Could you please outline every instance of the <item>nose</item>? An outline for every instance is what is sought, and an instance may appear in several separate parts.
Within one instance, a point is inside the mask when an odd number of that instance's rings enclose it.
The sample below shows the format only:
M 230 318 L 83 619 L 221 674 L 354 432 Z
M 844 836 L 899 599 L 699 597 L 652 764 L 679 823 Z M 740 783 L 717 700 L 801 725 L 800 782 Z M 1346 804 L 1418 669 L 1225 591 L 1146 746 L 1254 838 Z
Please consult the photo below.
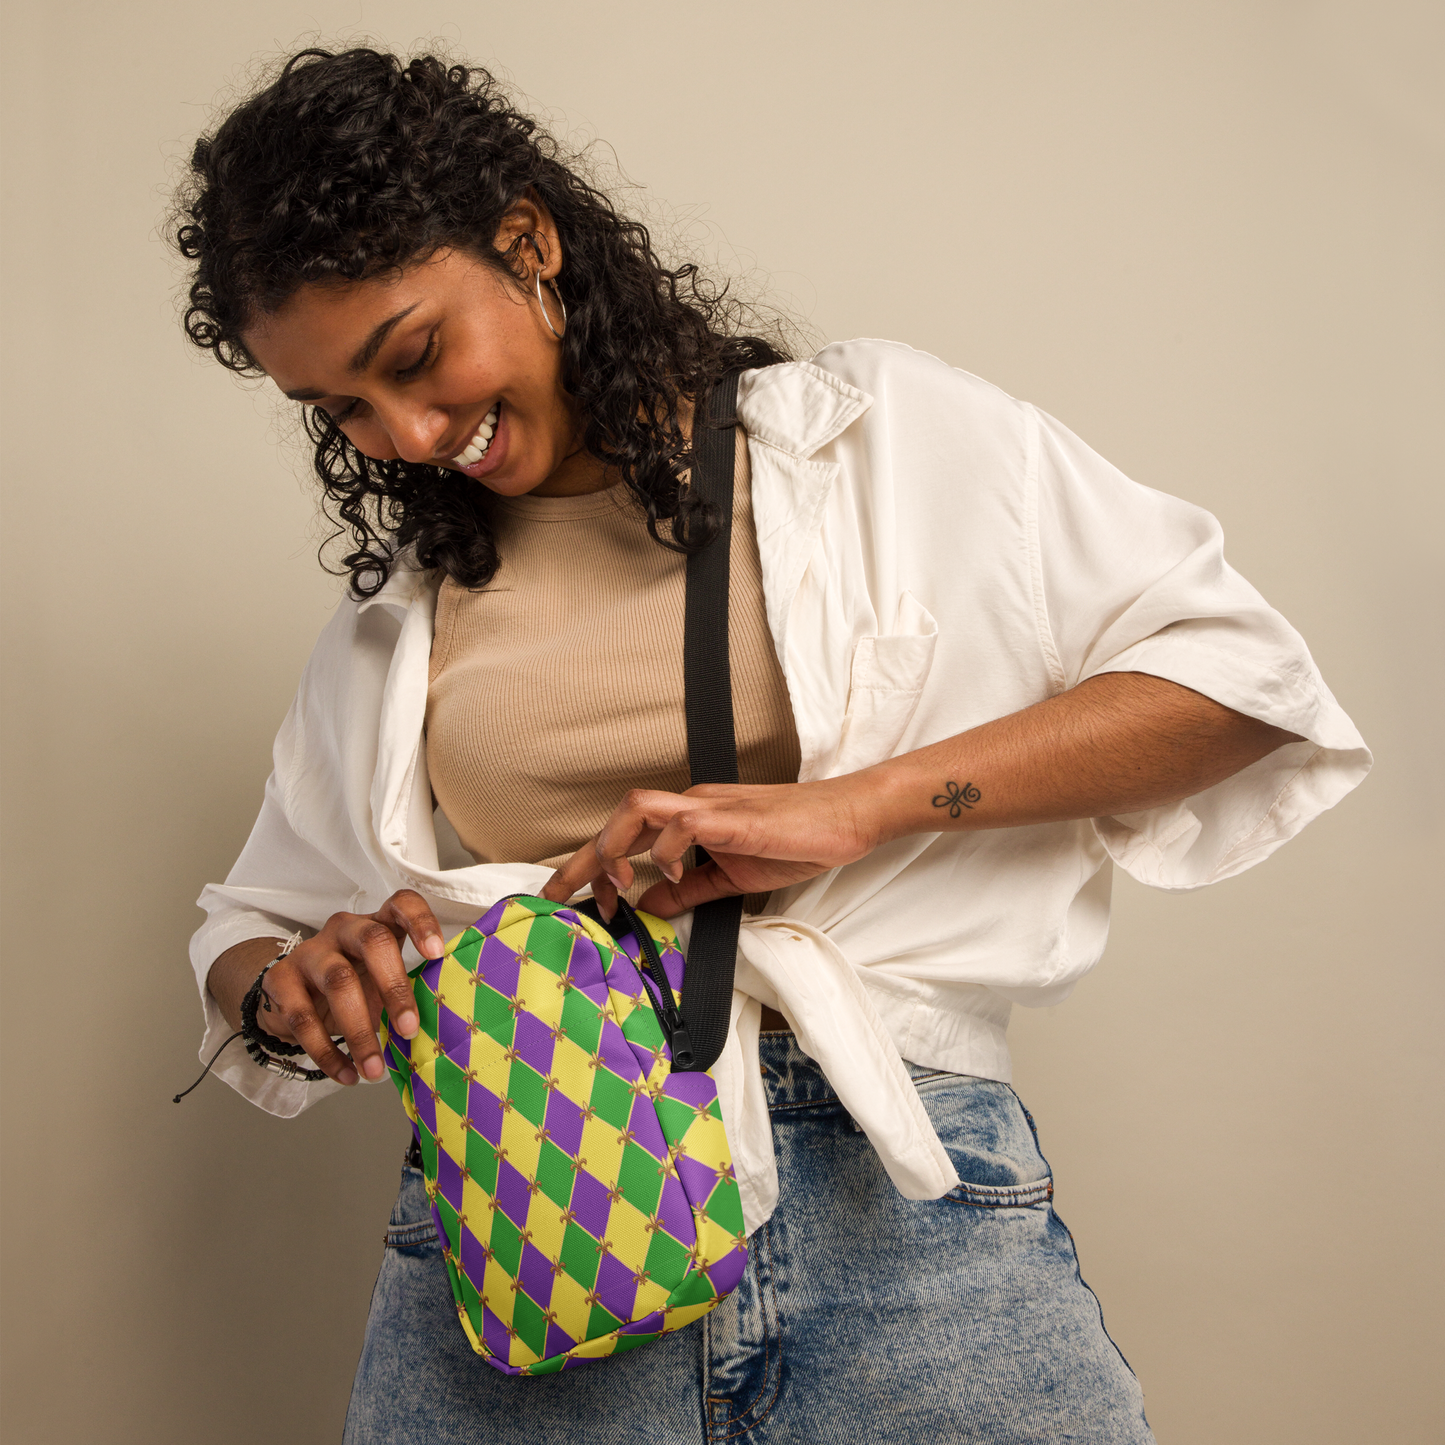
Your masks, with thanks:
M 419 404 L 394 404 L 388 407 L 377 407 L 378 418 L 385 427 L 394 449 L 399 457 L 409 462 L 430 463 L 437 461 L 437 449 L 444 437 L 448 423 L 447 413 L 440 408 Z

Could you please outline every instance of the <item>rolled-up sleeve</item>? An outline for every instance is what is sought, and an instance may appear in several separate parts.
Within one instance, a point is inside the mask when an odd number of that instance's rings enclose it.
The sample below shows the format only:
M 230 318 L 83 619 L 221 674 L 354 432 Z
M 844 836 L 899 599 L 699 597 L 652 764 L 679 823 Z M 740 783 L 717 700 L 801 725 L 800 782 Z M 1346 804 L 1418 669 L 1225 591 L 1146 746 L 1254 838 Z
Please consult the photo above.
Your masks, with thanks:
M 1302 638 L 1224 558 L 1221 528 L 1209 512 L 1131 481 L 1051 417 L 1038 412 L 1038 553 L 1047 630 L 1066 687 L 1106 672 L 1135 671 L 1175 681 L 1240 712 L 1301 736 L 1227 780 L 1178 804 L 1095 821 L 1097 834 L 1112 859 L 1141 882 L 1164 888 L 1193 888 L 1234 875 L 1261 860 L 1360 783 L 1372 760 L 1358 731 L 1327 688 Z
M 203 1008 L 205 1029 L 198 1056 L 207 1062 L 232 1032 L 206 985 L 211 965 L 228 948 L 253 938 L 285 938 L 298 930 L 309 936 L 335 912 L 347 910 L 359 894 L 359 883 L 345 874 L 317 848 L 300 837 L 287 818 L 280 765 L 289 757 L 297 720 L 294 706 L 279 734 L 275 751 L 278 768 L 267 781 L 262 807 L 247 842 L 224 884 L 209 884 L 196 901 L 208 917 L 191 939 L 190 954 Z M 274 1115 L 290 1118 L 340 1086 L 326 1079 L 313 1083 L 285 1079 L 254 1064 L 238 1040 L 222 1053 L 212 1072 L 250 1101 Z

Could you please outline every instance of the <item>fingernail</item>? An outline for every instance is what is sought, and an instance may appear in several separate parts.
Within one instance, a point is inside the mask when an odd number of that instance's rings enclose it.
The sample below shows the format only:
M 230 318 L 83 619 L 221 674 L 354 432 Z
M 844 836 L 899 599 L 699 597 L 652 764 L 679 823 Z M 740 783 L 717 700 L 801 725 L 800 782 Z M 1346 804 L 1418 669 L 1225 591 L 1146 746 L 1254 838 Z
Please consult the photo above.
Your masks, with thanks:
M 385 1067 L 381 1059 L 376 1056 L 371 1056 L 363 1062 L 362 1069 L 366 1077 L 373 1082 L 381 1079 L 385 1071 Z
M 441 958 L 445 952 L 445 943 L 439 936 L 431 935 L 424 940 L 424 956 L 429 959 Z
M 627 886 L 617 875 L 607 871 L 606 875 L 615 888 L 620 892 L 625 892 Z
M 679 861 L 665 867 L 663 871 L 670 881 L 675 883 L 679 882 L 683 874 L 683 867 Z
M 411 1039 L 416 1037 L 419 1027 L 419 1019 L 417 1013 L 409 1011 L 399 1015 L 395 1021 L 397 1030 L 405 1039 Z
M 358 1083 L 358 1076 L 354 1068 L 347 1066 L 342 1069 L 337 1077 L 339 1082 L 347 1087 Z

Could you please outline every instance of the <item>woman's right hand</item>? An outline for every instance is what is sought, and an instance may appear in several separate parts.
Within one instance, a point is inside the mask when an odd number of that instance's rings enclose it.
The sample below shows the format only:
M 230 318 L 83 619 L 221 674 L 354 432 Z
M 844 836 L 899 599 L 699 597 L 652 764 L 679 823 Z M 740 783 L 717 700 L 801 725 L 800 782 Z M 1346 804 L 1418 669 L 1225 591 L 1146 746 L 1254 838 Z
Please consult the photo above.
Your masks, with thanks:
M 373 914 L 334 913 L 320 931 L 274 965 L 266 975 L 258 1022 L 267 1033 L 302 1046 L 318 1068 L 342 1085 L 356 1084 L 359 1072 L 372 1081 L 385 1077 L 385 1067 L 377 1031 L 384 1007 L 398 1033 L 409 1040 L 418 1034 L 419 1021 L 410 981 L 401 958 L 401 942 L 409 937 L 423 958 L 439 958 L 444 948 L 441 928 L 424 899 L 412 890 L 400 890 Z M 213 963 L 206 985 L 233 1029 L 241 1028 L 240 1004 L 262 969 L 276 956 L 279 946 L 274 939 L 251 939 L 224 952 Z M 332 1041 L 333 1034 L 343 1036 L 352 1056 L 350 1061 Z

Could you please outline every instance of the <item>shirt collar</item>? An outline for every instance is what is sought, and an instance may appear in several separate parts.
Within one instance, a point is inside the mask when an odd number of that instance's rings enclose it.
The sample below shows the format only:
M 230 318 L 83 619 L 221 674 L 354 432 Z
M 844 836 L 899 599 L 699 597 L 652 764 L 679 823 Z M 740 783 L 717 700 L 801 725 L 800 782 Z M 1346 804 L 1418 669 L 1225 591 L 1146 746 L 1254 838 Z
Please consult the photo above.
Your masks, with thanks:
M 745 372 L 739 382 L 738 417 L 746 434 L 803 460 L 833 440 L 871 406 L 874 398 L 810 362 L 795 362 Z

